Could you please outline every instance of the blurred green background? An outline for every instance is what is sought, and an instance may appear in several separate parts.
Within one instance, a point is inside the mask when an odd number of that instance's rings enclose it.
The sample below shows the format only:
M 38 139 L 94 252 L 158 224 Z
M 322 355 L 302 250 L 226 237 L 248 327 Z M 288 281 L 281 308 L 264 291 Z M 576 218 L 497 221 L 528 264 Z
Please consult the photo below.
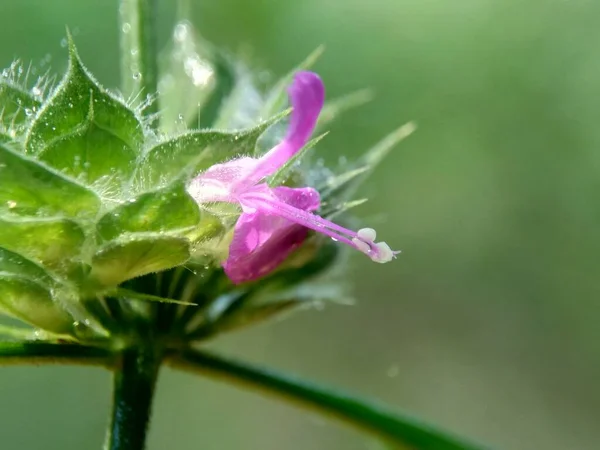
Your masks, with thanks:
M 355 285 L 356 306 L 328 305 L 324 310 L 303 312 L 285 320 L 227 336 L 212 345 L 224 352 L 376 397 L 460 433 L 504 449 L 600 449 L 600 387 L 600 279 L 600 49 L 600 3 L 587 0 L 301 0 L 197 0 L 192 21 L 209 40 L 230 50 L 251 49 L 256 63 L 282 75 L 321 43 L 328 49 L 316 68 L 325 80 L 330 98 L 369 85 L 378 95 L 371 104 L 346 114 L 333 128 L 322 148 L 332 151 L 322 156 L 334 164 L 340 156 L 354 157 L 392 129 L 413 118 L 420 130 L 393 153 L 363 190 L 372 200 L 356 212 L 403 255 L 393 264 L 378 266 L 354 254 L 348 279 Z M 160 380 L 150 450 L 302 449 L 365 450 L 378 448 L 370 438 L 284 404 L 224 385 L 165 370 Z M 109 374 L 97 369 L 63 367 L 7 368 L 0 370 L 0 449 L 100 449 L 109 403 Z M 61 45 L 66 25 L 74 30 L 82 58 L 105 86 L 118 85 L 117 1 L 102 0 L 0 0 L 0 66 L 8 66 L 14 57 L 63 71 L 67 53 Z M 161 0 L 160 41 L 166 42 L 175 18 L 171 0 Z

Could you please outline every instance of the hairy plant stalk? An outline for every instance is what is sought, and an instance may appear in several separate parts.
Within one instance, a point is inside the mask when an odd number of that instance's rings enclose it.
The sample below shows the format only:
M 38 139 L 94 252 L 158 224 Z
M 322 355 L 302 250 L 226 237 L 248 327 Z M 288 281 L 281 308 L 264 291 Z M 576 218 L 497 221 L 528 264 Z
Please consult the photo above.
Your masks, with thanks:
M 105 450 L 141 450 L 145 448 L 155 386 L 161 362 L 161 355 L 153 348 L 133 348 L 124 350 L 120 355 L 114 372 L 113 391 L 113 401 L 110 425 L 107 431 Z
M 143 102 L 150 96 L 154 96 L 157 92 L 158 75 L 156 29 L 156 0 L 120 0 L 120 7 L 121 79 L 121 88 L 124 95 L 133 98 L 137 97 Z M 155 114 L 158 110 L 158 104 L 155 98 L 144 110 L 146 115 Z

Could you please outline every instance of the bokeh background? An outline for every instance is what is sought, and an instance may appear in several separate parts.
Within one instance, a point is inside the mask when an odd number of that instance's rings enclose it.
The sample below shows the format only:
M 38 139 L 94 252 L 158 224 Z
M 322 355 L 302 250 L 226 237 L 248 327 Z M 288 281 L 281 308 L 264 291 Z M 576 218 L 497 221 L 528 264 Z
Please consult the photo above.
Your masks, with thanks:
M 600 449 L 600 331 L 600 125 L 600 3 L 589 0 L 252 0 L 197 0 L 191 18 L 204 37 L 230 50 L 250 49 L 257 64 L 282 75 L 322 43 L 328 50 L 316 67 L 325 80 L 331 98 L 369 85 L 378 94 L 372 103 L 348 113 L 332 126 L 323 157 L 334 164 L 340 156 L 355 157 L 386 133 L 410 119 L 418 121 L 419 131 L 398 148 L 363 189 L 372 200 L 356 212 L 404 254 L 395 262 L 381 267 L 355 254 L 348 275 L 357 300 L 355 306 L 332 305 L 222 338 L 212 346 L 224 352 L 378 398 L 454 431 L 506 450 Z M 305 449 L 355 450 L 380 448 L 370 438 L 287 405 L 230 386 L 165 370 L 162 374 L 150 444 L 150 450 Z M 4 450 L 96 449 L 101 446 L 109 403 L 109 374 L 97 369 L 64 367 L 10 368 L 0 370 L 0 447 Z M 14 57 L 63 71 L 67 53 L 61 43 L 67 26 L 74 30 L 82 58 L 105 86 L 118 85 L 117 1 L 102 0 L 0 0 L 0 66 L 8 66 Z M 173 1 L 161 0 L 160 41 L 166 42 L 174 21 Z

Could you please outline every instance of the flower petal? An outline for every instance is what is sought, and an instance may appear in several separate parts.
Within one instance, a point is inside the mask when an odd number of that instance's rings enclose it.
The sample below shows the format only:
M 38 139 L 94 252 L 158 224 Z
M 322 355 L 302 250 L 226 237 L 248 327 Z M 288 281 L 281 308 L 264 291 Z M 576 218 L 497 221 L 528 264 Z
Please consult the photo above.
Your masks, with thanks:
M 199 204 L 217 201 L 236 202 L 235 191 L 241 180 L 245 179 L 248 173 L 252 172 L 258 163 L 258 159 L 247 157 L 243 157 L 227 162 L 213 165 L 207 170 L 191 181 L 187 189 L 189 193 Z
M 284 140 L 260 158 L 259 163 L 253 172 L 249 177 L 248 182 L 255 183 L 275 172 L 297 153 L 309 140 L 315 127 L 324 102 L 325 91 L 323 82 L 316 73 L 309 72 L 298 72 L 295 76 L 292 84 L 288 89 L 290 102 L 293 109 L 289 126 Z
M 239 218 L 234 230 L 234 235 L 229 250 L 229 255 L 223 266 L 228 277 L 237 284 L 261 278 L 276 269 L 289 255 L 293 251 L 301 245 L 306 237 L 308 229 L 287 219 L 251 207 L 246 207 L 241 203 L 245 211 Z M 295 188 L 279 187 L 270 191 L 264 190 L 264 195 L 274 195 L 280 200 L 300 209 L 311 211 L 318 208 L 320 202 L 318 194 L 311 188 Z

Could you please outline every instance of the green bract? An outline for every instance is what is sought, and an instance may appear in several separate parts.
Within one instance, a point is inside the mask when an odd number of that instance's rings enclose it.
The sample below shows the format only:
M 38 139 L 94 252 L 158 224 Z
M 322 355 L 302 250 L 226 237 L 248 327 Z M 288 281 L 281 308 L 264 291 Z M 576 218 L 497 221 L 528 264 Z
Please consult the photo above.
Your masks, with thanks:
M 63 79 L 46 96 L 42 79 L 31 89 L 12 76 L 0 76 L 0 311 L 48 332 L 84 342 L 120 342 L 132 333 L 131 323 L 156 324 L 167 342 L 188 342 L 252 323 L 314 300 L 332 296 L 332 283 L 305 289 L 301 283 L 322 273 L 335 262 L 339 249 L 329 241 L 314 235 L 279 269 L 259 282 L 234 287 L 219 268 L 227 250 L 238 208 L 217 204 L 201 210 L 185 189 L 190 179 L 213 165 L 243 155 L 255 156 L 278 140 L 290 110 L 283 110 L 288 75 L 269 92 L 260 93 L 249 70 L 194 36 L 190 23 L 182 22 L 176 26 L 171 47 L 163 60 L 159 99 L 165 107 L 159 119 L 161 132 L 148 126 L 157 119 L 142 116 L 149 100 L 127 102 L 119 95 L 103 88 L 86 69 L 69 38 L 69 67 Z M 326 216 L 336 214 L 360 202 L 349 200 L 350 190 L 409 129 L 400 129 L 343 174 L 319 176 Z M 313 148 L 325 135 L 311 141 L 302 152 L 269 180 L 271 185 L 303 185 Z M 326 108 L 328 121 L 341 110 L 363 100 L 365 96 L 334 101 Z M 319 49 L 301 65 L 306 68 L 319 56 Z M 209 128 L 193 129 L 198 123 Z

